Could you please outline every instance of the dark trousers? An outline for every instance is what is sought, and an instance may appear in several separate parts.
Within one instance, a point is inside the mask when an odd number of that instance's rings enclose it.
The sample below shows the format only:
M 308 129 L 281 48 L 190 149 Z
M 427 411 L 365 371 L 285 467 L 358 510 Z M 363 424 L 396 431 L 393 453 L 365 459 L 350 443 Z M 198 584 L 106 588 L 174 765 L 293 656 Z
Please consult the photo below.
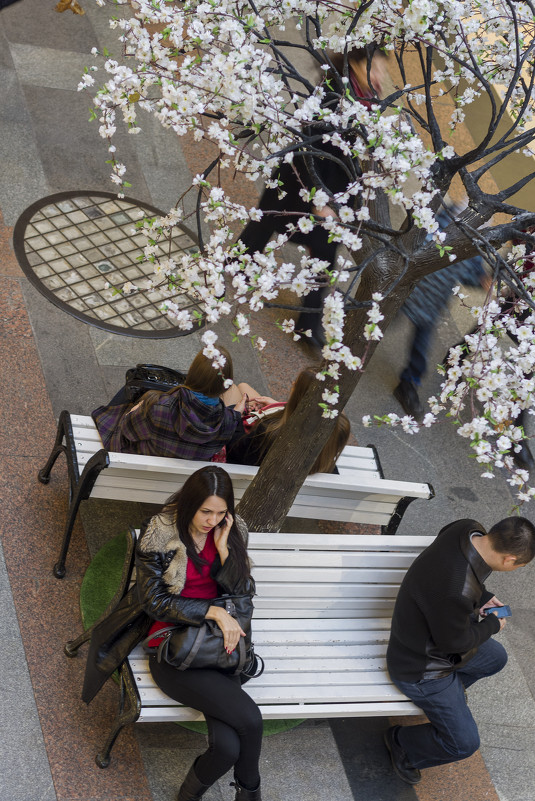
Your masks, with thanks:
M 413 683 L 392 679 L 398 688 L 421 708 L 428 718 L 429 723 L 412 726 L 403 726 L 398 732 L 398 740 L 410 763 L 417 768 L 425 768 L 453 762 L 469 757 L 479 748 L 479 736 L 477 727 L 466 701 L 464 690 L 480 679 L 498 673 L 507 663 L 507 654 L 502 645 L 494 639 L 489 639 L 479 649 L 475 656 L 461 668 L 442 678 L 423 680 Z
M 190 670 L 180 671 L 165 662 L 158 663 L 155 656 L 151 656 L 149 660 L 152 675 L 156 683 L 164 693 L 180 703 L 201 711 L 205 716 L 208 729 L 208 748 L 195 763 L 195 773 L 199 781 L 210 786 L 233 767 L 235 776 L 244 788 L 254 790 L 258 787 L 260 780 L 258 763 L 261 750 L 263 727 L 261 714 L 256 704 L 242 688 L 239 677 L 222 673 L 216 670 Z
M 427 356 L 433 332 L 433 326 L 415 326 L 409 357 L 409 361 L 407 365 L 400 376 L 401 380 L 409 381 L 418 386 L 421 384 L 421 379 L 427 369 Z
M 249 255 L 263 251 L 274 233 L 279 232 L 285 232 L 287 223 L 298 218 L 271 215 L 267 215 L 258 221 L 250 221 L 246 226 L 238 239 L 247 247 Z M 333 269 L 336 257 L 337 243 L 328 241 L 328 233 L 322 228 L 314 228 L 308 235 L 298 231 L 291 236 L 290 243 L 307 246 L 312 257 L 327 261 L 329 265 L 328 269 Z M 305 311 L 300 313 L 296 328 L 303 330 L 311 329 L 315 334 L 320 330 L 321 322 L 321 308 L 325 290 L 318 289 L 311 292 L 302 299 L 303 308 L 316 311 Z M 262 207 L 263 198 L 260 205 Z

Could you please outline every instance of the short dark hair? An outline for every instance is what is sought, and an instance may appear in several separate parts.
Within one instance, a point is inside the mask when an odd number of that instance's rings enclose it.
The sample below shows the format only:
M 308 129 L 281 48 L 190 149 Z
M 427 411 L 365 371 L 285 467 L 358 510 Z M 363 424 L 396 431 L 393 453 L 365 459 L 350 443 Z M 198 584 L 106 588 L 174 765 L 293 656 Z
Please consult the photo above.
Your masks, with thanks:
M 515 556 L 517 562 L 521 564 L 527 564 L 535 557 L 535 527 L 526 517 L 512 516 L 504 519 L 493 525 L 487 534 L 493 548 L 496 552 Z

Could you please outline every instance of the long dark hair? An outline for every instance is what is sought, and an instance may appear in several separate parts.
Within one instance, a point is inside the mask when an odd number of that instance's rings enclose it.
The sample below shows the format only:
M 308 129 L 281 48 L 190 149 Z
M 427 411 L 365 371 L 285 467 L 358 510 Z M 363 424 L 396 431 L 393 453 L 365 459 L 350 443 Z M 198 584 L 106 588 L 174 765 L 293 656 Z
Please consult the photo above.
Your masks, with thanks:
M 185 546 L 188 558 L 193 562 L 199 571 L 206 562 L 197 552 L 190 531 L 190 525 L 196 513 L 209 496 L 217 496 L 226 502 L 228 512 L 235 518 L 228 537 L 228 547 L 232 550 L 234 559 L 240 579 L 246 580 L 250 575 L 250 566 L 244 541 L 237 527 L 235 517 L 235 502 L 232 482 L 227 472 L 222 468 L 216 465 L 208 465 L 194 472 L 185 482 L 180 490 L 170 497 L 164 507 L 163 512 L 171 516 L 176 526 L 180 539 Z
M 219 350 L 225 358 L 225 364 L 219 371 L 212 366 L 213 360 L 205 356 L 202 351 L 198 352 L 190 366 L 183 386 L 195 392 L 199 392 L 209 397 L 219 397 L 225 390 L 224 383 L 226 379 L 233 380 L 233 363 L 229 352 L 223 346 L 219 346 Z M 173 387 L 164 392 L 154 390 L 146 392 L 143 396 L 141 410 L 144 417 L 146 418 L 152 406 L 162 397 L 177 392 L 177 387 Z
M 265 422 L 258 434 L 262 439 L 261 458 L 263 458 L 279 434 L 282 428 L 314 381 L 319 367 L 309 366 L 300 372 L 295 381 L 284 409 L 271 415 Z M 336 419 L 336 423 L 334 429 L 310 470 L 310 474 L 321 472 L 326 473 L 332 472 L 341 453 L 349 438 L 350 432 L 350 424 L 348 418 L 341 412 Z
M 219 371 L 212 366 L 213 359 L 206 357 L 201 350 L 193 360 L 188 371 L 184 385 L 193 391 L 200 392 L 210 397 L 219 397 L 225 390 L 224 383 L 226 379 L 233 380 L 233 363 L 229 352 L 222 345 L 217 348 L 225 358 L 225 364 Z

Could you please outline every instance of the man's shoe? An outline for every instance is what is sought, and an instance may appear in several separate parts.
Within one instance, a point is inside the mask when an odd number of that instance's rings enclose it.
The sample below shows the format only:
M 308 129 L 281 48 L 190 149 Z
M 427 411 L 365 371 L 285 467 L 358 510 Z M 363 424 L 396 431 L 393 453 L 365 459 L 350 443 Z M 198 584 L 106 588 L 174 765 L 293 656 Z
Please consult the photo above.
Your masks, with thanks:
M 401 727 L 399 725 L 392 727 L 385 732 L 384 736 L 384 740 L 386 747 L 389 752 L 393 768 L 398 777 L 408 784 L 415 785 L 421 781 L 421 774 L 420 770 L 412 766 L 409 762 L 407 756 L 402 748 L 397 741 L 397 733 Z
M 410 415 L 415 418 L 419 423 L 422 419 L 424 414 L 424 408 L 418 396 L 417 390 L 412 382 L 402 379 L 393 392 L 394 397 L 398 400 L 406 414 Z

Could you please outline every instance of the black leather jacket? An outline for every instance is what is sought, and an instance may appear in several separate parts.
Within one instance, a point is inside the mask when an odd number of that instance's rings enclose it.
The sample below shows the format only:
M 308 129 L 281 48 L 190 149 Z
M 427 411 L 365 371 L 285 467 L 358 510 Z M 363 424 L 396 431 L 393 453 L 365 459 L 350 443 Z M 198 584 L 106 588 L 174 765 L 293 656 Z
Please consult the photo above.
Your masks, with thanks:
M 118 668 L 128 655 L 145 637 L 154 620 L 198 626 L 202 624 L 211 603 L 209 599 L 184 598 L 180 596 L 186 577 L 187 556 L 185 547 L 179 539 L 175 526 L 162 515 L 157 515 L 144 524 L 136 548 L 136 581 L 113 611 L 95 627 L 91 639 L 86 668 L 82 698 L 87 704 L 92 700 L 112 673 Z M 222 593 L 239 593 L 251 590 L 250 582 L 245 586 L 239 576 L 231 549 L 223 566 L 218 555 L 211 568 L 211 575 L 217 583 Z M 244 521 L 236 515 L 236 525 L 247 546 L 248 534 Z
M 474 519 L 462 519 L 445 527 L 430 546 L 424 550 L 407 571 L 399 590 L 393 614 L 390 639 L 387 651 L 387 667 L 393 679 L 410 682 L 445 676 L 462 666 L 474 656 L 479 646 L 500 630 L 500 623 L 495 615 L 479 618 L 479 608 L 494 596 L 483 584 L 492 571 L 471 543 L 471 534 L 486 533 L 484 527 Z

